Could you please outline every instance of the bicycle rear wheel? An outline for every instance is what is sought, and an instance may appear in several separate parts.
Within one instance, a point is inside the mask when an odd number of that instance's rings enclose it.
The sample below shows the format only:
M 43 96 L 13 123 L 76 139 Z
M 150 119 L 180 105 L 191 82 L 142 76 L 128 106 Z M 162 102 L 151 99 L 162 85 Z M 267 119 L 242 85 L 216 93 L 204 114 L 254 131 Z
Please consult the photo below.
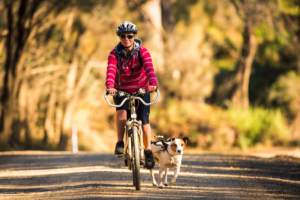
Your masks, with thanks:
M 141 189 L 140 182 L 140 164 L 139 151 L 138 138 L 137 127 L 133 126 L 132 129 L 132 137 L 133 161 L 132 163 L 133 179 L 134 186 L 136 187 L 136 190 L 140 190 Z

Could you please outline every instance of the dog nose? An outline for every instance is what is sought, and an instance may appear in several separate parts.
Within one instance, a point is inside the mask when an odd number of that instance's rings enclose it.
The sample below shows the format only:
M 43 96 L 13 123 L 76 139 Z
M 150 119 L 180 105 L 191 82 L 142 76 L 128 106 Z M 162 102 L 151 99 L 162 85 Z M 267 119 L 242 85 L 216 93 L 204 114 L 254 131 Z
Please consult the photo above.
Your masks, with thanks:
M 181 150 L 178 150 L 178 153 L 181 153 Z

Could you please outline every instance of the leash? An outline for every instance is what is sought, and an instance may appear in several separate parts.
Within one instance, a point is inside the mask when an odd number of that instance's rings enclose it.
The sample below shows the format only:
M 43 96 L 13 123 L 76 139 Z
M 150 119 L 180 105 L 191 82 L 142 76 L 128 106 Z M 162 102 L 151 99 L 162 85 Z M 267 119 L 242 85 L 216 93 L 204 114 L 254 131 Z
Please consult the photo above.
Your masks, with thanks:
M 151 130 L 151 132 L 154 136 L 154 137 L 159 139 L 159 138 L 163 139 L 165 137 L 162 135 L 158 135 L 154 134 Z

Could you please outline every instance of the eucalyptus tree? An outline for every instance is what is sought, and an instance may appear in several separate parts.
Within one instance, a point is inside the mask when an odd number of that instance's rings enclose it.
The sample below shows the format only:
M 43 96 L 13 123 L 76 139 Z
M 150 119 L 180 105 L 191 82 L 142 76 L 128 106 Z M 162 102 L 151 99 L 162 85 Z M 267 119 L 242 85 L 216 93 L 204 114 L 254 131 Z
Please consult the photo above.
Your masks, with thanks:
M 6 23 L 5 54 L 5 65 L 4 69 L 5 73 L 3 81 L 1 100 L 1 109 L 0 132 L 0 139 L 2 143 L 7 143 L 12 135 L 14 130 L 12 126 L 15 121 L 15 114 L 17 101 L 16 100 L 19 93 L 20 85 L 25 71 L 23 67 L 28 54 L 26 50 L 35 36 L 48 29 L 55 22 L 44 23 L 46 18 L 55 12 L 60 12 L 65 6 L 66 0 L 42 1 L 44 0 L 5 0 L 4 2 Z M 27 140 L 29 140 L 29 134 L 27 131 Z
M 258 44 L 256 36 L 255 31 L 263 26 L 268 19 L 268 15 L 276 13 L 276 10 L 270 10 L 273 8 L 277 9 L 277 6 L 271 6 L 277 3 L 269 0 L 231 0 L 232 4 L 235 6 L 237 14 L 243 23 L 243 42 L 239 57 L 238 58 L 237 66 L 235 75 L 232 77 L 231 82 L 232 86 L 231 87 L 232 97 L 231 95 L 232 106 L 237 108 L 248 109 L 249 105 L 249 82 L 251 71 L 253 61 L 255 57 Z

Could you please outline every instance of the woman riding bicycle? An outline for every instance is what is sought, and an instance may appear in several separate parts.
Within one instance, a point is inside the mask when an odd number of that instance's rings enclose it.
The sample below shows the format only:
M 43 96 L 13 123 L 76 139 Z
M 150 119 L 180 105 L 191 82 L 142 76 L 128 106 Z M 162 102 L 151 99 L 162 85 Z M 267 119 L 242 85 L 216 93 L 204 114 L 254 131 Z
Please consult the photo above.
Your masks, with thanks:
M 137 31 L 136 25 L 128 21 L 124 21 L 117 28 L 116 33 L 119 37 L 120 41 L 114 50 L 111 51 L 108 58 L 107 75 L 105 84 L 110 95 L 115 95 L 118 90 L 133 94 L 141 88 L 146 89 L 150 92 L 156 91 L 157 83 L 151 57 L 147 49 L 142 46 L 142 41 L 136 37 Z M 137 104 L 137 120 L 142 120 L 143 140 L 145 151 L 145 165 L 147 169 L 154 168 L 154 163 L 153 154 L 151 150 L 151 127 L 149 123 L 150 106 L 146 106 L 143 104 Z M 116 108 L 116 122 L 118 141 L 115 148 L 115 155 L 124 155 L 124 144 L 123 139 L 127 118 L 129 118 L 128 105 L 128 100 L 122 107 Z M 125 97 L 113 96 L 115 104 L 120 104 Z M 146 103 L 150 103 L 150 94 L 146 94 L 140 96 Z

